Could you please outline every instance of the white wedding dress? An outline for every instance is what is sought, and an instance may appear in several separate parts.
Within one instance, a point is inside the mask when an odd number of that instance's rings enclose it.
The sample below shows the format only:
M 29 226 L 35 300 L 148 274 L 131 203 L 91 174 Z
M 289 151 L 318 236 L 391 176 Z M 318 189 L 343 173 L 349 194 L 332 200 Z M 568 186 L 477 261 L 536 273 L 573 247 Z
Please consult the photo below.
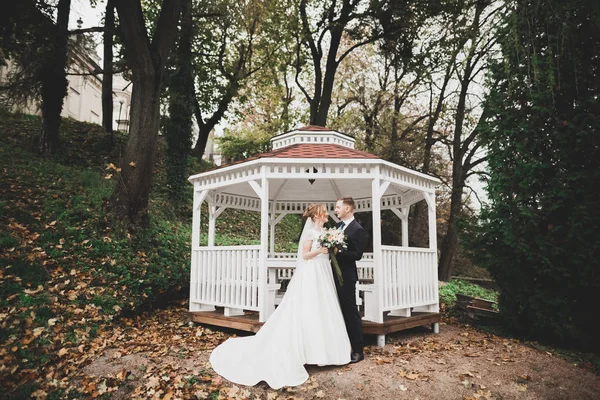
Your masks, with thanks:
M 253 386 L 262 381 L 266 381 L 271 388 L 278 389 L 284 386 L 297 386 L 309 379 L 304 364 L 329 365 L 342 365 L 350 362 L 351 347 L 337 296 L 328 254 L 320 254 L 309 260 L 299 259 L 294 275 L 280 304 L 255 336 L 229 339 L 214 349 L 210 357 L 210 362 L 214 371 L 231 382 L 249 386 Z M 301 237 L 299 247 L 304 240 L 311 240 L 318 236 L 319 232 L 311 228 L 307 222 Z M 313 239 L 312 250 L 318 247 L 317 241 Z

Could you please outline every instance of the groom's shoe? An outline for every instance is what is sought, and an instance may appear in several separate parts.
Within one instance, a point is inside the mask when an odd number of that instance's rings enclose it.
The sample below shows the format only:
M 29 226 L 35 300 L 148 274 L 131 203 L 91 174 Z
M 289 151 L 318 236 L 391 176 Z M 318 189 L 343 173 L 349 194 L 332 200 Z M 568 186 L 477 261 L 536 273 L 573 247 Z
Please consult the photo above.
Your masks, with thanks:
M 351 354 L 351 358 L 350 363 L 356 363 L 362 360 L 364 360 L 364 352 L 352 352 Z

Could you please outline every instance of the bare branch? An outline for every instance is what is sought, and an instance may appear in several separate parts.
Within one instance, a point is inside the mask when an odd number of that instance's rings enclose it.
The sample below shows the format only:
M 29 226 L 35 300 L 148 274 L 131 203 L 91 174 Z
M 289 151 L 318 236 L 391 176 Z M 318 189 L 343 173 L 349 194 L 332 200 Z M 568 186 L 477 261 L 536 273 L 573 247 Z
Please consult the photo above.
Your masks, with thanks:
M 342 54 L 342 55 L 337 61 L 338 64 L 355 49 L 359 47 L 363 46 L 367 44 L 372 43 L 380 39 L 380 37 L 376 36 L 362 42 L 357 43 L 352 46 Z
M 296 65 L 295 67 L 296 71 L 295 78 L 295 82 L 305 96 L 309 104 L 312 102 L 312 99 L 305 88 L 304 87 L 300 82 L 299 80 L 299 76 L 302 68 L 301 69 L 300 62 L 300 54 L 301 44 L 297 37 L 297 44 Z
M 104 32 L 108 30 L 104 27 L 89 27 L 91 28 L 87 28 L 71 30 L 67 33 L 70 35 L 73 35 L 86 33 L 97 32 Z

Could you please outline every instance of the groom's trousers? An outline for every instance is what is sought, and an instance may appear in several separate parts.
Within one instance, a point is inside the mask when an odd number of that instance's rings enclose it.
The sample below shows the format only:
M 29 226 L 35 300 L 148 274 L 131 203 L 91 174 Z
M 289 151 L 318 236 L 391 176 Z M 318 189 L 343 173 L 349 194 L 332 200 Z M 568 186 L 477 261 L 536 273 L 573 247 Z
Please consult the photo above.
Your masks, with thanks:
M 356 285 L 356 281 L 348 280 L 349 281 L 344 280 L 344 284 L 340 286 L 334 273 L 334 278 L 346 327 L 347 332 L 349 337 L 353 352 L 358 352 L 362 353 L 364 345 L 363 340 L 363 331 L 362 320 L 356 304 L 355 289 Z

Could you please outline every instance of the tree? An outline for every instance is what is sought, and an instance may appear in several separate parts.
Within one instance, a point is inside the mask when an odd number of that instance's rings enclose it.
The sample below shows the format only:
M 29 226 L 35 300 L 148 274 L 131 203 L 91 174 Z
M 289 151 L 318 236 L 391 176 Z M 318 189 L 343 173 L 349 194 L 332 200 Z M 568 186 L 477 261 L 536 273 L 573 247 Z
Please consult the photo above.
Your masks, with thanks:
M 344 0 L 338 4 L 337 0 L 318 1 L 300 0 L 298 7 L 298 17 L 293 28 L 296 32 L 296 81 L 310 107 L 310 124 L 326 126 L 331 105 L 336 73 L 343 60 L 354 51 L 362 46 L 382 40 L 398 55 L 398 59 L 404 58 L 410 53 L 419 23 L 424 20 L 431 10 L 435 13 L 435 1 L 401 2 L 388 0 L 378 1 Z M 302 82 L 301 74 L 306 68 L 306 64 L 311 64 L 309 77 L 303 77 L 307 81 L 312 80 L 312 91 L 307 90 Z
M 112 95 L 113 85 L 113 51 L 115 23 L 114 6 L 114 0 L 107 0 L 105 11 L 105 29 L 103 35 L 103 66 L 102 89 L 102 125 L 107 132 L 113 133 L 113 99 Z
M 459 239 L 459 223 L 464 204 L 463 197 L 467 178 L 476 173 L 475 168 L 486 161 L 486 157 L 481 155 L 480 151 L 482 144 L 477 140 L 481 133 L 482 125 L 485 120 L 485 108 L 481 109 L 480 119 L 473 112 L 479 102 L 478 95 L 472 93 L 473 87 L 481 88 L 481 77 L 487 68 L 496 40 L 493 36 L 493 29 L 498 23 L 499 11 L 504 8 L 503 4 L 498 4 L 489 0 L 476 0 L 470 4 L 470 9 L 473 16 L 470 24 L 466 25 L 464 32 L 466 40 L 462 41 L 464 45 L 459 56 L 454 58 L 458 87 L 456 91 L 451 134 L 446 142 L 452 163 L 452 175 L 450 203 L 450 211 L 446 233 L 442 241 L 438 272 L 439 280 L 448 281 L 452 278 L 453 262 Z M 469 104 L 470 97 L 475 97 L 477 104 Z
M 199 16 L 196 26 L 199 32 L 194 45 L 196 55 L 194 70 L 196 78 L 197 87 L 195 107 L 195 117 L 199 130 L 199 135 L 193 151 L 196 157 L 201 158 L 204 153 L 207 141 L 211 132 L 220 122 L 249 77 L 273 61 L 279 41 L 280 27 L 284 20 L 279 14 L 285 14 L 280 2 L 276 0 L 265 1 L 261 0 L 253 0 L 242 2 L 230 0 L 211 3 L 208 14 Z
M 38 100 L 41 95 L 40 91 L 43 71 L 45 64 L 45 59 L 49 56 L 48 52 L 51 47 L 52 34 L 55 28 L 54 24 L 49 16 L 52 12 L 51 7 L 42 3 L 37 4 L 31 0 L 26 0 L 18 2 L 11 2 L 4 8 L 0 18 L 0 48 L 3 58 L 11 61 L 11 67 L 5 81 L 0 88 L 0 107 L 9 110 L 27 106 L 34 101 Z M 3 59 L 2 64 L 7 63 Z
M 14 70 L 11 74 L 8 85 L 3 88 L 3 103 L 9 107 L 18 104 L 25 105 L 41 96 L 42 126 L 39 141 L 39 149 L 42 154 L 49 155 L 55 150 L 58 144 L 61 119 L 61 112 L 68 82 L 66 76 L 68 42 L 69 38 L 68 25 L 71 0 L 58 0 L 56 23 L 52 21 L 53 9 L 48 3 L 25 0 L 21 2 L 13 3 L 7 6 L 5 21 L 2 25 L 2 48 L 5 52 L 5 56 L 13 60 Z
M 41 101 L 42 124 L 39 142 L 39 147 L 42 154 L 48 155 L 55 151 L 58 144 L 61 119 L 61 114 L 64 98 L 66 96 L 68 83 L 66 76 L 67 55 L 68 41 L 68 25 L 70 10 L 71 0 L 59 0 L 57 8 L 57 22 L 52 36 L 51 47 L 49 54 L 46 58 L 46 63 L 42 69 L 41 84 Z
M 478 249 L 474 259 L 488 267 L 500 289 L 500 310 L 507 325 L 515 332 L 540 340 L 548 340 L 598 351 L 600 347 L 595 328 L 597 294 L 600 290 L 598 263 L 600 256 L 600 198 L 596 195 L 600 174 L 600 81 L 597 74 L 600 69 L 600 8 L 598 2 L 545 0 L 534 2 L 516 0 L 505 20 L 505 26 L 500 36 L 503 58 L 493 65 L 493 78 L 499 86 L 489 96 L 489 114 L 483 136 L 488 156 L 488 186 L 489 206 L 483 209 L 480 226 L 475 227 L 476 240 L 470 247 Z
M 127 220 L 131 227 L 146 222 L 150 188 L 155 159 L 159 122 L 159 110 L 161 89 L 166 62 L 177 35 L 177 24 L 179 19 L 181 0 L 164 0 L 154 31 L 150 39 L 146 28 L 140 0 L 122 0 L 115 3 L 120 21 L 128 21 L 120 24 L 124 43 L 125 52 L 132 71 L 133 91 L 132 95 L 130 135 L 121 162 L 121 174 L 111 200 L 116 215 Z
M 168 146 L 167 151 L 167 180 L 169 187 L 170 197 L 175 200 L 183 200 L 185 194 L 187 158 L 190 152 L 192 137 L 191 127 L 194 108 L 193 107 L 195 99 L 194 80 L 192 68 L 192 41 L 194 33 L 192 19 L 192 0 L 182 0 L 181 24 L 178 47 L 174 55 L 175 66 L 169 84 L 169 114 L 166 126 L 165 133 Z

